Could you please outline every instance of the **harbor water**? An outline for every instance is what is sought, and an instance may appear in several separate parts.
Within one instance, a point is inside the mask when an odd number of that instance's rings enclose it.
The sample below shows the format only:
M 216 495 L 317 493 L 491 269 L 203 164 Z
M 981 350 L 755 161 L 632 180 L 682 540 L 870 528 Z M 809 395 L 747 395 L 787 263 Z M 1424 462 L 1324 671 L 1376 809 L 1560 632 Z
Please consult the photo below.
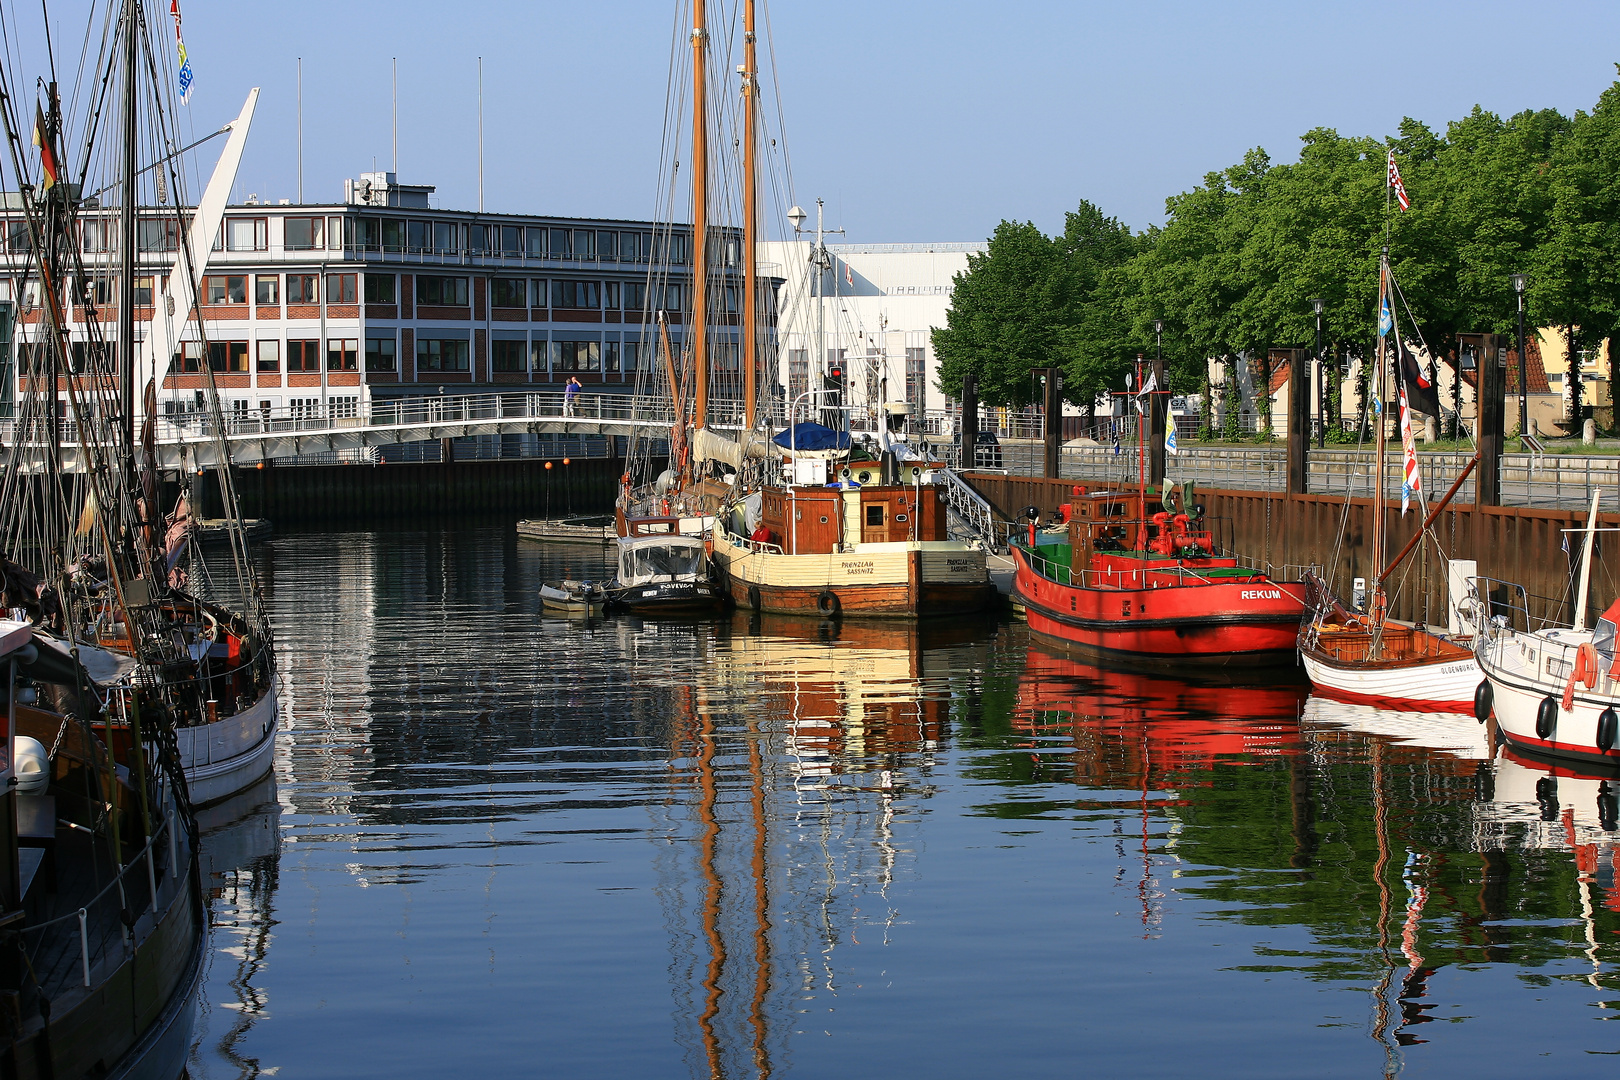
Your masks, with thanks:
M 189 1073 L 193 1078 L 555 1075 L 589 1077 L 929 1076 L 1610 1076 L 1619 1046 L 1620 887 L 1614 873 L 1620 786 L 1504 757 L 1472 718 L 1388 713 L 1318 700 L 1291 674 L 1192 682 L 1112 669 L 1046 647 L 1005 617 L 920 624 L 792 621 L 740 612 L 710 621 L 543 619 L 536 590 L 547 579 L 609 576 L 604 549 L 521 542 L 502 524 L 281 533 L 258 550 L 283 673 L 284 725 L 271 782 L 203 815 L 213 935 Z

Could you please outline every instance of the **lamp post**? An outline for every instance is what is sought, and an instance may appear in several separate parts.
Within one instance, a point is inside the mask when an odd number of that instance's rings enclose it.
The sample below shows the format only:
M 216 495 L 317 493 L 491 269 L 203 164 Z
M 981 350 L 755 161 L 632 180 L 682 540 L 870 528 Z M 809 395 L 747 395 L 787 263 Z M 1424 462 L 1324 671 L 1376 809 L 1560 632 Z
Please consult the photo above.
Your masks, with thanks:
M 1524 296 L 1527 283 L 1527 275 L 1521 273 L 1510 276 L 1517 298 L 1517 328 L 1519 411 L 1519 430 L 1521 439 L 1528 434 L 1526 345 L 1525 340 L 1524 317 Z
M 1322 315 L 1326 302 L 1320 298 L 1311 298 L 1308 302 L 1312 305 L 1316 318 L 1315 347 L 1315 356 L 1317 372 L 1317 395 L 1316 408 L 1318 425 L 1317 438 L 1319 448 L 1325 448 L 1325 436 L 1327 424 L 1326 405 L 1326 367 L 1323 361 L 1321 352 L 1322 330 Z

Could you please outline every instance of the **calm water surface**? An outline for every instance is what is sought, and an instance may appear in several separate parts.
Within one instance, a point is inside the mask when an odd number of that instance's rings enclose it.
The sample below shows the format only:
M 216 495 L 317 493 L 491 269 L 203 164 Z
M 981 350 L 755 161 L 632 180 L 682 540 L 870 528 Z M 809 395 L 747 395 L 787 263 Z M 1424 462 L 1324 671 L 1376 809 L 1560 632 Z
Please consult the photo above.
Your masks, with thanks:
M 606 576 L 596 551 L 519 543 L 506 526 L 283 534 L 261 552 L 284 674 L 286 718 L 272 783 L 207 815 L 214 929 L 191 1076 L 373 1077 L 528 1074 L 589 1077 L 1382 1076 L 1612 1075 L 1620 1048 L 1620 895 L 1614 878 L 1616 798 L 1605 784 L 1493 756 L 1473 720 L 1383 713 L 1312 700 L 1301 686 L 1205 686 L 1100 668 L 1047 651 L 1014 622 L 888 627 L 738 616 L 703 623 L 541 619 L 536 591 L 545 578 Z

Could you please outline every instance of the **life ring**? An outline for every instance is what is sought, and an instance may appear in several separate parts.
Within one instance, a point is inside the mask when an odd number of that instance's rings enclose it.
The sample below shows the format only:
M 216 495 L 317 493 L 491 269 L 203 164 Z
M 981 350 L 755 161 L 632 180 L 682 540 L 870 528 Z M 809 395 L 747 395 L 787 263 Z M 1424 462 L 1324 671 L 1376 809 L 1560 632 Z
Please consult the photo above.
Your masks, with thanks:
M 1538 706 L 1535 729 L 1537 737 L 1542 740 L 1550 740 L 1556 729 L 1558 710 L 1558 702 L 1553 696 L 1546 696 Z
M 840 614 L 841 604 L 837 595 L 829 589 L 825 589 L 817 596 L 817 608 L 820 613 L 827 616 L 836 616 Z
M 1574 666 L 1574 679 L 1580 682 L 1588 689 L 1594 689 L 1600 674 L 1601 661 L 1594 646 L 1590 643 L 1584 643 L 1577 650 Z
M 1494 694 L 1492 686 L 1488 679 L 1481 681 L 1476 689 L 1474 697 L 1474 712 L 1477 722 L 1484 723 L 1489 717 L 1493 707 L 1493 698 Z
M 747 590 L 747 601 L 751 609 L 755 611 L 762 611 L 762 599 L 759 587 L 755 584 L 750 584 Z
M 1601 752 L 1607 753 L 1613 749 L 1620 740 L 1620 718 L 1611 706 L 1603 710 L 1597 720 L 1595 736 L 1595 744 Z

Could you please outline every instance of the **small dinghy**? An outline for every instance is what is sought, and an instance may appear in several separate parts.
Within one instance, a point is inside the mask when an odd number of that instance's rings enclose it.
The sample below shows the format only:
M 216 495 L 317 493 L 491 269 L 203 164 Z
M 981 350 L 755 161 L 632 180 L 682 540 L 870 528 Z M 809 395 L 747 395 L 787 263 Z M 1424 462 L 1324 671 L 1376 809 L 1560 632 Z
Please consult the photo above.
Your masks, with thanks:
M 542 583 L 539 593 L 545 615 L 586 616 L 601 613 L 606 597 L 604 587 L 599 583 L 587 581 L 563 580 Z

